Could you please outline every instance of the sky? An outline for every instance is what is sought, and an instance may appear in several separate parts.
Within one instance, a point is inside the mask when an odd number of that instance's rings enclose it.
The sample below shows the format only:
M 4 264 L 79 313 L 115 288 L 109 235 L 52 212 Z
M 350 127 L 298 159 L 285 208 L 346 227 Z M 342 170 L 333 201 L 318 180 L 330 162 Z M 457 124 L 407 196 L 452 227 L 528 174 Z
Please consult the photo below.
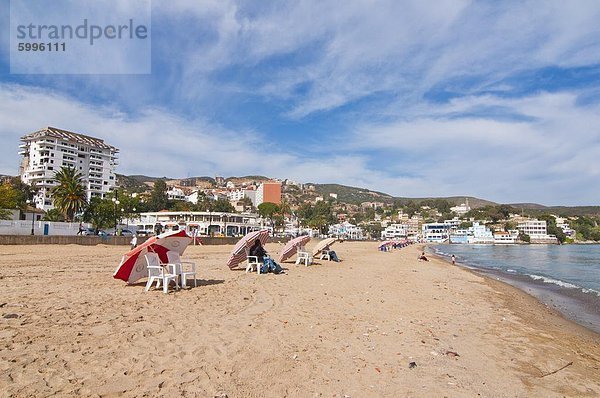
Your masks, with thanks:
M 342 2 L 329 0 L 261 1 L 203 0 L 152 0 L 151 13 L 151 74 L 10 74 L 9 2 L 0 4 L 0 174 L 18 174 L 20 137 L 48 125 L 101 138 L 120 149 L 118 173 L 169 177 L 262 175 L 304 182 L 335 183 L 367 188 L 405 197 L 471 195 L 501 203 L 534 202 L 549 205 L 600 205 L 600 1 L 551 1 L 434 1 L 362 0 Z

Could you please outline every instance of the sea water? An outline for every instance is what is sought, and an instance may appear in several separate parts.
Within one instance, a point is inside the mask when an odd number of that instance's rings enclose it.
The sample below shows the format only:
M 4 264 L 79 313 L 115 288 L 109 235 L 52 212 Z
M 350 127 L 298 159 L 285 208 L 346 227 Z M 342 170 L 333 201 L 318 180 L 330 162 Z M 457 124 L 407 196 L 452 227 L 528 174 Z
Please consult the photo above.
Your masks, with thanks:
M 463 244 L 451 245 L 447 244 L 431 246 L 437 254 L 447 257 L 455 255 L 459 264 L 489 274 L 524 290 L 533 295 L 549 306 L 555 308 L 571 319 L 595 331 L 600 333 L 600 245 L 469 245 Z

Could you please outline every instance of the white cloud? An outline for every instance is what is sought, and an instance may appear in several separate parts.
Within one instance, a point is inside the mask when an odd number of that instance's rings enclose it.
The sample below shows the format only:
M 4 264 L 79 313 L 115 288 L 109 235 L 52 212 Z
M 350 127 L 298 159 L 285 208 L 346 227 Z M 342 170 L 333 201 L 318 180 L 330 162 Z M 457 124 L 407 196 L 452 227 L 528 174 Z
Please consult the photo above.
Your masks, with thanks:
M 258 133 L 251 131 L 230 131 L 221 126 L 208 123 L 202 120 L 186 120 L 161 109 L 147 109 L 140 112 L 139 116 L 132 118 L 112 107 L 98 107 L 92 104 L 86 104 L 50 91 L 5 84 L 0 86 L 0 118 L 3 122 L 0 126 L 0 137 L 5 144 L 0 149 L 0 173 L 13 175 L 17 173 L 19 159 L 17 154 L 20 136 L 48 125 L 97 137 L 120 149 L 120 165 L 116 172 L 127 174 L 144 174 L 152 176 L 181 177 L 207 175 L 251 175 L 258 174 L 316 182 L 336 182 L 363 185 L 367 185 L 371 177 L 378 177 L 380 173 L 368 169 L 365 158 L 350 154 L 344 155 L 327 149 L 324 153 L 306 153 L 296 154 L 275 146 Z M 28 117 L 22 117 L 26 108 Z
M 578 1 L 576 5 L 559 1 L 535 2 L 501 2 L 437 1 L 434 7 L 421 1 L 347 1 L 342 8 L 336 1 L 294 1 L 258 6 L 259 10 L 248 9 L 247 3 L 231 1 L 206 4 L 190 0 L 178 0 L 174 2 L 155 3 L 158 8 L 168 14 L 187 12 L 199 19 L 198 24 L 211 26 L 210 38 L 199 47 L 184 49 L 184 76 L 194 76 L 201 87 L 207 74 L 237 65 L 252 66 L 286 54 L 306 55 L 284 68 L 278 69 L 261 83 L 263 95 L 293 100 L 288 116 L 301 118 L 314 112 L 330 110 L 376 93 L 387 92 L 419 100 L 423 93 L 439 84 L 456 79 L 477 77 L 483 87 L 520 71 L 550 66 L 572 67 L 600 63 L 600 42 L 596 39 L 600 33 L 600 5 L 594 1 Z M 304 94 L 297 94 L 297 87 L 309 87 Z M 202 92 L 185 87 L 198 95 Z
M 543 93 L 520 99 L 506 99 L 488 96 L 460 98 L 445 105 L 422 107 L 408 119 L 386 123 L 366 123 L 357 128 L 348 146 L 351 150 L 384 151 L 389 155 L 380 157 L 382 162 L 391 162 L 396 165 L 396 173 L 418 174 L 422 180 L 432 184 L 437 195 L 463 194 L 467 192 L 505 202 L 531 201 L 590 204 L 600 195 L 600 188 L 593 182 L 600 177 L 600 105 L 577 106 L 577 94 L 571 93 L 551 94 Z M 519 115 L 519 119 L 501 118 L 497 119 L 487 116 L 467 115 L 482 106 L 496 106 L 505 109 L 509 115 Z

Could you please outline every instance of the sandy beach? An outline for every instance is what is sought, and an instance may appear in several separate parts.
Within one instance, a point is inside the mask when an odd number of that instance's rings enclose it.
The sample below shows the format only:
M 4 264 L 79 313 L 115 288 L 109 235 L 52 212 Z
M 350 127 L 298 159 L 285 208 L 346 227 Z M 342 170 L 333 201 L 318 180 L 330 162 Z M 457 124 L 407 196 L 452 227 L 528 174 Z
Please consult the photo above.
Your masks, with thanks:
M 342 263 L 322 263 L 307 267 L 284 263 L 286 275 L 259 275 L 230 270 L 224 265 L 232 246 L 198 246 L 188 248 L 184 257 L 197 263 L 199 287 L 165 295 L 159 289 L 144 293 L 144 283 L 128 286 L 111 276 L 126 247 L 102 246 L 1 246 L 0 395 L 9 397 L 46 396 L 291 397 L 549 397 L 600 396 L 600 336 L 565 319 L 531 297 L 503 283 L 488 279 L 434 258 L 429 262 L 417 262 L 418 246 L 388 253 L 376 251 L 376 244 L 347 242 L 334 246 Z M 277 254 L 283 245 L 268 244 L 269 252 Z

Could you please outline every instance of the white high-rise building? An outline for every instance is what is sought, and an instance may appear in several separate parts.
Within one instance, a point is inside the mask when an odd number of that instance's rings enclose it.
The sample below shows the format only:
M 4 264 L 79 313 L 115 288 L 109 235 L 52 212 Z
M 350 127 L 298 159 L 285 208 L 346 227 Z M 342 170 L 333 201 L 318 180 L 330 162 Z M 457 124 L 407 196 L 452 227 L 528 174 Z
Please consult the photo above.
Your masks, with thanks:
M 64 166 L 72 167 L 82 174 L 88 200 L 94 197 L 105 198 L 116 185 L 115 168 L 118 163 L 117 156 L 119 150 L 100 139 L 51 127 L 47 127 L 21 137 L 20 153 L 23 157 L 19 172 L 23 182 L 31 185 L 36 193 L 34 198 L 36 207 L 46 210 L 53 208 L 50 191 L 57 183 L 54 178 L 56 172 Z

